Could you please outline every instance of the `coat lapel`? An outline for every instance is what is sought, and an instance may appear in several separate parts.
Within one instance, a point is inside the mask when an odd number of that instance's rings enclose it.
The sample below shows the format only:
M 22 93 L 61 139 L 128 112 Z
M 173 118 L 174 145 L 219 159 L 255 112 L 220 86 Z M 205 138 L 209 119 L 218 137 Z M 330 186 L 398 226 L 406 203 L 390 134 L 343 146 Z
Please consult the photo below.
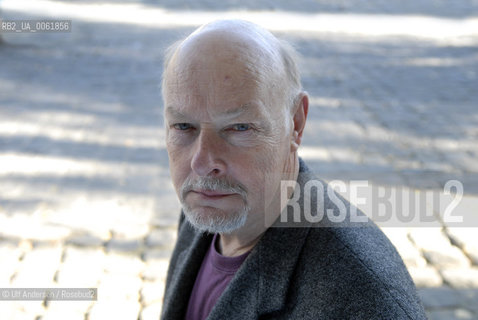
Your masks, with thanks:
M 187 309 L 190 293 L 194 285 L 198 271 L 212 239 L 212 235 L 193 231 L 189 225 L 186 224 L 182 227 L 189 230 L 182 230 L 179 232 L 190 232 L 192 239 L 191 245 L 187 246 L 184 250 L 178 253 L 176 267 L 172 274 L 163 304 L 164 309 L 162 313 L 162 319 L 174 319 L 183 320 Z
M 281 310 L 284 306 L 289 288 L 289 283 L 295 269 L 296 263 L 309 230 L 308 228 L 272 228 L 267 231 L 240 268 L 231 282 L 216 304 L 207 320 L 234 319 L 255 319 L 259 316 Z

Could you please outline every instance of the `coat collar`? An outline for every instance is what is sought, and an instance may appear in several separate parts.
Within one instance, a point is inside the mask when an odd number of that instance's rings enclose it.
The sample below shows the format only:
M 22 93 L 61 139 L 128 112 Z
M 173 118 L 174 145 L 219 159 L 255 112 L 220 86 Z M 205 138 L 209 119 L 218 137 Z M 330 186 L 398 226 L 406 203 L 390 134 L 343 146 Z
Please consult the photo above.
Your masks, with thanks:
M 290 281 L 307 234 L 309 229 L 296 229 L 274 228 L 267 231 L 248 257 L 216 304 L 207 320 L 234 319 L 256 319 L 258 315 L 266 314 L 283 309 L 287 295 Z
M 168 280 L 168 289 L 165 294 L 162 315 L 162 319 L 174 319 L 183 320 L 188 305 L 190 292 L 192 291 L 198 271 L 212 239 L 212 235 L 195 231 L 188 223 L 184 222 L 178 232 L 178 238 L 187 243 L 175 244 L 183 246 L 183 250 L 179 252 L 176 261 L 174 270 L 170 270 L 171 276 Z

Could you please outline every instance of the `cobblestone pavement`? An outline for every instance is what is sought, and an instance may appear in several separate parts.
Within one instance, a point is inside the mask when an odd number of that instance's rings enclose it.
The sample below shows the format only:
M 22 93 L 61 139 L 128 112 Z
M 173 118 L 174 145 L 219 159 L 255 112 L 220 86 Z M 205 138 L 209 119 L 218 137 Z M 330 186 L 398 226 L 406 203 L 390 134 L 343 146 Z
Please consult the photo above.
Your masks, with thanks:
M 235 10 L 228 15 L 245 17 L 263 24 L 294 44 L 302 55 L 300 62 L 305 87 L 311 96 L 311 110 L 301 154 L 319 175 L 327 180 L 368 180 L 370 184 L 388 190 L 406 190 L 410 194 L 427 191 L 442 192 L 447 181 L 455 179 L 463 183 L 464 195 L 455 216 L 464 215 L 469 223 L 454 225 L 443 220 L 445 207 L 435 208 L 442 222 L 435 228 L 408 227 L 383 229 L 397 247 L 417 285 L 430 319 L 478 319 L 478 225 L 471 220 L 478 214 L 478 55 L 477 0 L 370 1 L 328 0 L 292 2 L 286 1 L 164 1 L 160 6 L 151 1 L 120 1 L 108 6 L 97 6 L 93 0 L 47 1 L 3 0 L 0 4 L 2 19 L 22 19 L 40 17 L 73 18 L 72 33 L 3 34 L 4 43 L 0 46 L 0 287 L 98 287 L 99 298 L 97 302 L 61 301 L 0 301 L 1 319 L 158 319 L 167 264 L 175 239 L 175 229 L 179 208 L 169 177 L 167 155 L 163 141 L 161 103 L 158 87 L 164 47 L 188 33 L 199 23 L 226 16 L 224 10 Z

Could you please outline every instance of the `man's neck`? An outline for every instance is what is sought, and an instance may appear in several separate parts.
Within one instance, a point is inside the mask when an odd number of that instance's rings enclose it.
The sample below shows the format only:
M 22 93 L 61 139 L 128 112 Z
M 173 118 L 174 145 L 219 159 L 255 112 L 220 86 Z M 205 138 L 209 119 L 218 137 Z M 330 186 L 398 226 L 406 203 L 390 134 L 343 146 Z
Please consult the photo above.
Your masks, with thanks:
M 219 246 L 218 251 L 224 256 L 232 257 L 241 255 L 251 250 L 257 243 L 260 239 L 263 233 L 262 233 L 254 237 L 254 235 L 250 235 L 249 239 L 246 237 L 240 237 L 236 235 L 224 234 L 219 235 L 219 240 L 218 244 Z

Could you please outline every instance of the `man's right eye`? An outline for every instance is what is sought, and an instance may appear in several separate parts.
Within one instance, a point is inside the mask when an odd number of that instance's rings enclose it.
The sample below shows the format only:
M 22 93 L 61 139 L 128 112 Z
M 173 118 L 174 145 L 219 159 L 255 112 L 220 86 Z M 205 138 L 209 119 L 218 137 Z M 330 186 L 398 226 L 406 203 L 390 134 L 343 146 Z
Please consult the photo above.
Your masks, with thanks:
M 177 123 L 173 125 L 174 128 L 178 130 L 184 131 L 185 130 L 191 129 L 192 128 L 191 124 L 187 123 Z

